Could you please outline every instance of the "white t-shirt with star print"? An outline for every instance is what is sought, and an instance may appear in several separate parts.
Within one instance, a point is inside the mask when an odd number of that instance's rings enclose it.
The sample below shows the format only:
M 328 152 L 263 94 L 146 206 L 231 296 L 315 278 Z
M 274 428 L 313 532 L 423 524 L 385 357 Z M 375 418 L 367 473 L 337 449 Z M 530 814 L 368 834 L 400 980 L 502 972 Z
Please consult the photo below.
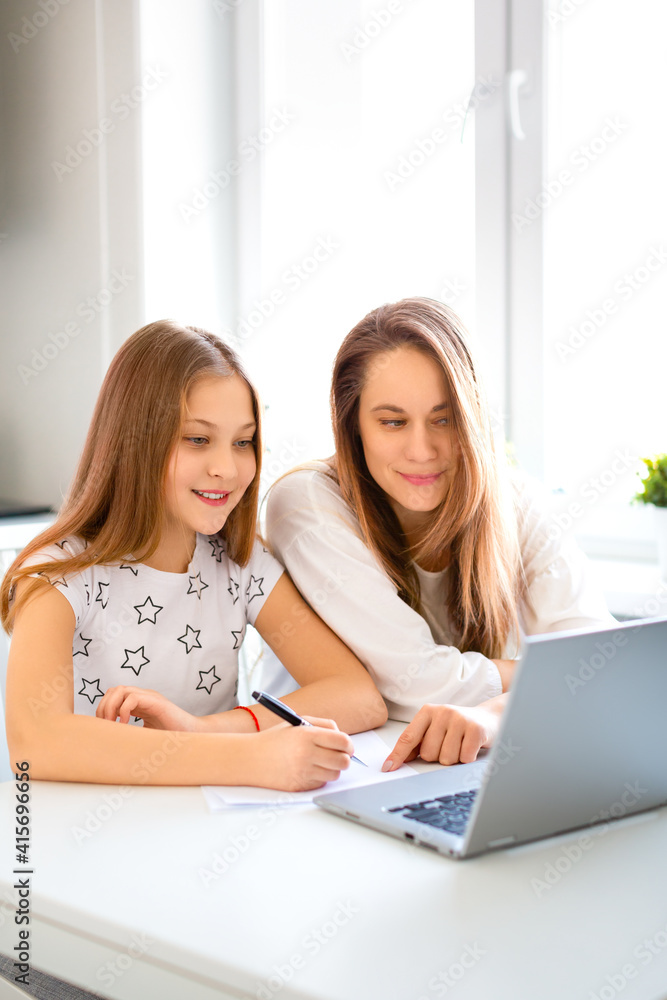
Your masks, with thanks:
M 100 698 L 110 686 L 129 685 L 156 690 L 189 713 L 201 716 L 229 710 L 237 704 L 238 676 L 238 654 L 248 621 L 252 624 L 284 570 L 277 560 L 257 540 L 247 566 L 241 567 L 229 559 L 219 536 L 197 536 L 193 558 L 185 573 L 169 573 L 132 561 L 118 565 L 96 565 L 66 578 L 48 574 L 51 583 L 68 599 L 76 617 L 73 651 L 74 713 L 94 716 Z M 85 543 L 76 537 L 50 546 L 33 555 L 26 565 L 81 552 Z

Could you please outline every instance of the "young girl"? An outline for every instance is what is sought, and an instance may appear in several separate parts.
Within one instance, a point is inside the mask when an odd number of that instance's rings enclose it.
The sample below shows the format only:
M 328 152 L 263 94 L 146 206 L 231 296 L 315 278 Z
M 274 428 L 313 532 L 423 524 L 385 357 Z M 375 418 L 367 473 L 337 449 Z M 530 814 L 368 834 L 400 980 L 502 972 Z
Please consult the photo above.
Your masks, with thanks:
M 288 474 L 271 489 L 267 514 L 268 538 L 307 601 L 333 573 L 346 581 L 321 607 L 321 616 L 365 663 L 387 702 L 390 717 L 410 722 L 384 765 L 387 771 L 416 756 L 445 763 L 474 760 L 480 748 L 492 743 L 518 654 L 519 635 L 587 627 L 605 627 L 614 622 L 589 577 L 585 558 L 576 547 L 559 538 L 520 482 L 506 483 L 502 460 L 496 451 L 487 408 L 464 329 L 452 311 L 436 301 L 416 297 L 374 310 L 346 336 L 335 361 L 331 397 L 336 457 Z
M 354 747 L 337 725 L 352 733 L 382 724 L 387 711 L 368 673 L 339 640 L 303 602 L 284 571 L 255 537 L 261 449 L 260 410 L 257 396 L 235 353 L 212 334 L 165 320 L 142 328 L 120 348 L 105 378 L 71 491 L 55 523 L 27 546 L 8 571 L 2 586 L 2 621 L 13 633 L 7 675 L 7 730 L 12 761 L 29 761 L 34 778 L 122 783 L 191 784 L 255 784 L 291 790 L 313 788 L 338 777 Z M 237 658 L 247 622 L 252 623 L 302 686 L 285 700 L 297 711 L 329 716 L 333 721 L 316 718 L 313 728 L 286 726 L 264 708 L 236 711 Z

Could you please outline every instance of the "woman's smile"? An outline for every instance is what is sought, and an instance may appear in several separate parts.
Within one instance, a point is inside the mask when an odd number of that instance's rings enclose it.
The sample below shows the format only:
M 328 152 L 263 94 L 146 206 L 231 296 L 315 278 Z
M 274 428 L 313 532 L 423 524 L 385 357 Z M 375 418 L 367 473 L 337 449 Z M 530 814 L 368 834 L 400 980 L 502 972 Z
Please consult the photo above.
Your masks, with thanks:
M 407 481 L 413 485 L 422 486 L 433 485 L 443 473 L 441 472 L 426 474 L 419 474 L 398 472 Z
M 458 436 L 454 427 L 449 396 L 442 370 L 435 360 L 422 351 L 410 346 L 401 346 L 376 357 L 372 377 L 367 377 L 359 402 L 359 432 L 369 473 L 384 492 L 403 526 L 414 520 L 414 515 L 423 516 L 435 510 L 445 499 L 455 470 L 459 452 Z

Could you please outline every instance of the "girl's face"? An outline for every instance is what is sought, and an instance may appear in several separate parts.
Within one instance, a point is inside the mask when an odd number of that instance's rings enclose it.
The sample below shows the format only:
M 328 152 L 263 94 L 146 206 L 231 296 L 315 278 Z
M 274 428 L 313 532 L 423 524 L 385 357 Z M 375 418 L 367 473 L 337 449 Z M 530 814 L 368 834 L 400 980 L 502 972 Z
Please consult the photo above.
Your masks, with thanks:
M 370 474 L 386 494 L 403 527 L 414 524 L 420 515 L 433 511 L 444 499 L 455 471 L 459 449 L 458 437 L 453 427 L 449 396 L 442 371 L 435 361 L 416 348 L 405 346 L 377 355 L 371 362 L 359 404 L 359 429 L 366 461 Z
M 195 384 L 188 394 L 185 417 L 181 427 L 179 439 L 171 454 L 165 483 L 168 519 L 167 530 L 194 532 L 209 535 L 218 533 L 256 474 L 256 463 L 253 439 L 256 427 L 250 390 L 242 378 L 235 374 L 227 377 L 210 377 Z

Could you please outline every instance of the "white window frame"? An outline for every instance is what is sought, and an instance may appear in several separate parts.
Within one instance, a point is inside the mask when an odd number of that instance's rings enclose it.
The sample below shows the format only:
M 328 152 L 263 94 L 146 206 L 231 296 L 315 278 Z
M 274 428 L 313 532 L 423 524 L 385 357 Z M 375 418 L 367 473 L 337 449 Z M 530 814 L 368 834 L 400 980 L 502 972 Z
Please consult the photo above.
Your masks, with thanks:
M 511 218 L 540 187 L 545 166 L 544 61 L 546 15 L 542 0 L 476 0 L 476 76 L 495 71 L 505 82 L 496 99 L 477 109 L 476 146 L 476 184 L 477 188 L 476 241 L 477 336 L 482 348 L 492 407 L 503 414 L 505 434 L 511 442 L 520 466 L 540 480 L 544 473 L 543 348 L 543 225 L 541 217 L 519 234 L 511 224 Z
M 527 202 L 536 197 L 546 178 L 546 107 L 548 0 L 475 0 L 475 79 L 501 78 L 505 85 L 476 108 L 476 336 L 493 414 L 502 425 L 521 469 L 543 482 L 545 471 L 544 348 L 544 219 L 542 213 L 519 231 L 512 223 L 512 215 L 520 215 Z M 245 124 L 261 120 L 262 23 L 264 0 L 244 0 L 235 11 L 237 39 L 237 117 L 240 142 Z M 258 161 L 257 171 L 244 174 L 239 197 L 238 232 L 240 287 L 240 312 L 260 292 L 262 273 L 261 233 L 262 169 Z M 655 558 L 650 544 L 629 538 L 592 539 L 588 551 L 599 556 L 645 560 Z

